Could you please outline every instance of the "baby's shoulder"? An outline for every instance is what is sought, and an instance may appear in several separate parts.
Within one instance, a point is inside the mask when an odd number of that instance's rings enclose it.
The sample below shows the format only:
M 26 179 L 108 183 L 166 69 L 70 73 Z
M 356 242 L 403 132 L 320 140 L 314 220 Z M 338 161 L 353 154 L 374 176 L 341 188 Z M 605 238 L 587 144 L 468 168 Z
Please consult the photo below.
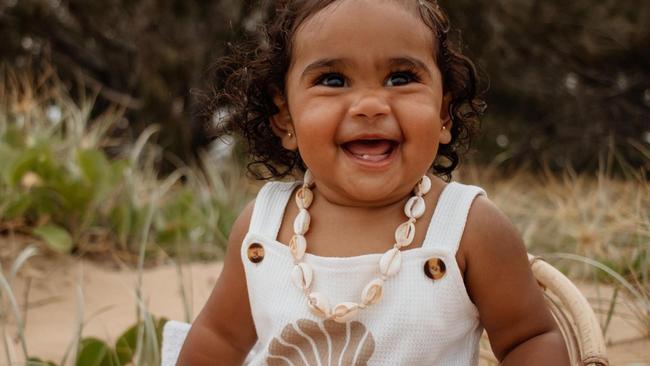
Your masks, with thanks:
M 464 268 L 489 267 L 498 263 L 505 264 L 513 255 L 520 258 L 526 255 L 526 250 L 521 236 L 516 228 L 503 212 L 490 200 L 485 195 L 478 195 L 474 201 L 469 212 L 457 256 L 462 263 Z
M 244 208 L 236 219 L 231 228 L 229 237 L 228 244 L 229 249 L 237 249 L 241 246 L 246 235 L 249 229 L 256 200 L 252 199 Z
M 517 230 L 507 216 L 488 198 L 484 195 L 478 195 L 473 202 L 468 215 L 464 234 L 464 238 L 472 242 L 479 238 L 481 242 L 489 241 L 502 241 L 503 239 L 519 237 Z

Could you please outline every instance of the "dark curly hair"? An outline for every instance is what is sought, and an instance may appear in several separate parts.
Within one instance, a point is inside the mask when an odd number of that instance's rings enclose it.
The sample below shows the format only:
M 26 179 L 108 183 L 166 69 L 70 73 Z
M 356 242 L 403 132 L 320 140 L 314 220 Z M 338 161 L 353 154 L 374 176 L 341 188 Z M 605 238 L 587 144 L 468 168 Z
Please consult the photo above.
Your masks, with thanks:
M 269 118 L 279 112 L 273 100 L 274 95 L 285 95 L 285 76 L 288 71 L 291 59 L 293 38 L 298 27 L 308 18 L 320 10 L 339 0 L 285 0 L 274 2 L 275 8 L 271 10 L 269 23 L 261 31 L 258 39 L 246 41 L 230 48 L 229 55 L 218 59 L 212 69 L 212 84 L 210 93 L 203 94 L 200 102 L 202 127 L 210 140 L 229 134 L 239 135 L 247 142 L 249 158 L 248 169 L 256 179 L 281 178 L 297 171 L 304 172 L 305 166 L 298 152 L 284 149 L 279 138 L 271 130 Z M 445 94 L 451 93 L 450 115 L 453 122 L 451 130 L 452 138 L 450 144 L 441 144 L 432 167 L 433 173 L 448 181 L 460 161 L 460 153 L 467 151 L 472 137 L 479 125 L 479 118 L 486 105 L 477 96 L 477 74 L 473 63 L 456 48 L 448 38 L 450 26 L 447 16 L 434 0 L 412 0 L 425 24 L 432 30 L 437 44 L 435 57 L 443 78 L 443 90 Z M 216 122 L 215 116 L 225 116 Z

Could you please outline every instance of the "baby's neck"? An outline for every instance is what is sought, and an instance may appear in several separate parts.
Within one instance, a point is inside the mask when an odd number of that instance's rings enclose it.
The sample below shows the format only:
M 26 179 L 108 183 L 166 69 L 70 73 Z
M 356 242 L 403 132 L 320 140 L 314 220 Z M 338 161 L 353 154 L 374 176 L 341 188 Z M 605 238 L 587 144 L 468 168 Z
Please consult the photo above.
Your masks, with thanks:
M 313 191 L 314 193 L 314 201 L 309 210 L 312 217 L 329 217 L 333 215 L 343 218 L 351 225 L 357 224 L 362 225 L 371 222 L 377 222 L 377 218 L 383 218 L 395 216 L 399 217 L 403 216 L 403 208 L 406 202 L 412 195 L 412 193 L 377 201 L 356 202 L 335 197 L 333 198 L 315 187 Z
M 394 245 L 395 228 L 406 220 L 404 209 L 406 201 L 413 196 L 412 191 L 394 200 L 374 205 L 352 205 L 332 200 L 324 193 L 313 187 L 314 200 L 309 209 L 311 220 L 309 231 L 306 236 L 308 243 L 308 252 L 316 255 L 342 257 L 384 252 Z M 434 178 L 431 191 L 424 197 L 426 204 L 425 214 L 416 223 L 416 235 L 413 245 L 405 249 L 419 248 L 425 235 L 440 193 L 445 185 L 443 181 Z M 278 236 L 278 240 L 287 244 L 293 235 L 293 221 L 298 213 L 298 209 L 293 199 L 288 202 L 283 220 L 283 224 Z

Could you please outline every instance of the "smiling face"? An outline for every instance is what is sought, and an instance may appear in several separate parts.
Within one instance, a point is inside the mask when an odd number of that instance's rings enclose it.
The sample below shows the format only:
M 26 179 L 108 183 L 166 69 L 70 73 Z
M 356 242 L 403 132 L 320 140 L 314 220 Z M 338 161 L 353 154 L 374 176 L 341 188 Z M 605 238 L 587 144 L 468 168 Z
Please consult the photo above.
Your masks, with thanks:
M 396 202 L 408 195 L 422 175 L 427 172 L 435 158 L 439 143 L 447 143 L 451 140 L 449 118 L 443 96 L 442 79 L 435 60 L 433 33 L 419 18 L 417 10 L 391 0 L 344 0 L 334 3 L 309 18 L 297 29 L 293 42 L 292 61 L 286 76 L 285 99 L 275 98 L 281 112 L 272 118 L 273 131 L 281 138 L 285 148 L 298 150 L 306 166 L 312 171 L 317 189 L 330 201 L 342 205 L 373 206 Z

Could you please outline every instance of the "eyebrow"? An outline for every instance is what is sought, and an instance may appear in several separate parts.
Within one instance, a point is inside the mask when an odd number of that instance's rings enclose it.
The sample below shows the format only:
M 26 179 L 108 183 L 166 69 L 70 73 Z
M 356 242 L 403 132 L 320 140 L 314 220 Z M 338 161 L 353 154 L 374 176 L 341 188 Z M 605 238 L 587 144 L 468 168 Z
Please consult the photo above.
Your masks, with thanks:
M 420 69 L 425 72 L 431 77 L 432 76 L 430 68 L 426 64 L 426 63 L 416 58 L 408 56 L 400 56 L 402 57 L 390 58 L 388 61 L 388 63 L 391 68 L 404 67 L 418 69 Z
M 341 58 L 323 58 L 315 61 L 306 66 L 301 76 L 301 80 L 307 75 L 315 70 L 326 68 L 336 68 L 350 65 L 352 63 L 349 59 Z M 425 72 L 431 77 L 431 70 L 424 62 L 416 58 L 408 56 L 400 56 L 388 59 L 388 66 L 392 68 L 404 67 L 420 69 Z
M 324 59 L 319 59 L 305 67 L 301 76 L 301 79 L 304 79 L 304 77 L 315 70 L 325 68 L 334 68 L 348 65 L 351 63 L 348 59 L 330 58 L 322 58 Z

